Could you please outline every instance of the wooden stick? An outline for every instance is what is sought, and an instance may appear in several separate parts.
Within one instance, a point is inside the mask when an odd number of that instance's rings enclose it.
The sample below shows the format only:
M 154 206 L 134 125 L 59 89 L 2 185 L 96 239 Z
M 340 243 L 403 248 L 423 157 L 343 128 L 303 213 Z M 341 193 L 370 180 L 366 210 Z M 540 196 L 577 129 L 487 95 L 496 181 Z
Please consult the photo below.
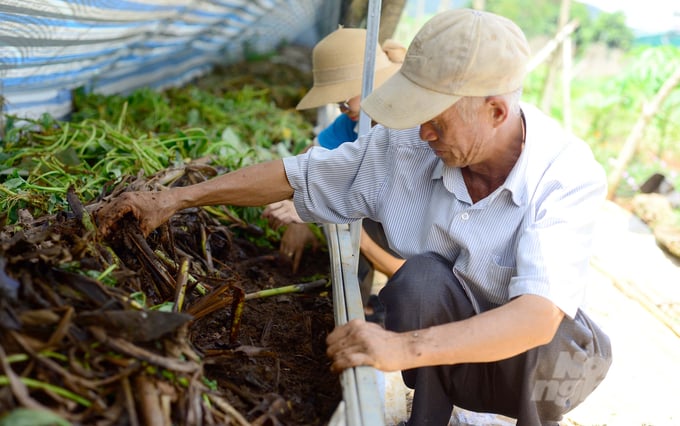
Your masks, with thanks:
M 680 82 L 680 67 L 677 67 L 675 71 L 665 82 L 649 103 L 643 104 L 642 111 L 639 117 L 620 152 L 614 167 L 609 174 L 607 199 L 613 200 L 619 185 L 625 169 L 637 150 L 640 141 L 644 134 L 644 130 L 666 99 Z
M 173 312 L 181 312 L 185 298 L 188 279 L 189 273 L 188 275 L 189 262 L 187 258 L 183 258 L 180 263 L 179 271 L 176 282 L 176 288 L 175 299 L 173 307 Z

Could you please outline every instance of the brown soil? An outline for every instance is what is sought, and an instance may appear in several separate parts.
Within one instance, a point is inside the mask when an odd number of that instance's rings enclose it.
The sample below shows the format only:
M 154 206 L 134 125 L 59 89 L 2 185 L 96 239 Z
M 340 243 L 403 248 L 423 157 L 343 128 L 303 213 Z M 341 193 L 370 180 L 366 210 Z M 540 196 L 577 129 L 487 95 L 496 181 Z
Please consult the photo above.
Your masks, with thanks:
M 231 312 L 218 312 L 196 322 L 192 330 L 191 341 L 206 354 L 206 376 L 216 381 L 235 407 L 253 419 L 269 410 L 284 425 L 322 425 L 327 423 L 341 399 L 338 377 L 330 373 L 330 363 L 325 354 L 325 338 L 334 326 L 331 295 L 327 289 L 321 292 L 284 295 L 251 300 L 246 303 L 235 348 L 228 343 L 229 329 L 225 325 Z M 304 281 L 311 276 L 328 275 L 329 260 L 327 252 L 307 253 L 297 275 L 291 274 L 290 262 L 257 248 L 252 258 L 266 259 L 244 269 L 246 291 L 279 287 Z M 286 403 L 285 416 L 276 414 L 277 405 L 271 402 L 280 397 Z
M 253 227 L 219 221 L 201 209 L 183 212 L 144 240 L 134 221 L 122 220 L 111 238 L 104 240 L 87 227 L 88 211 L 96 210 L 96 205 L 84 207 L 71 197 L 71 213 L 36 219 L 25 217 L 21 225 L 0 230 L 0 343 L 0 358 L 13 360 L 3 365 L 0 374 L 14 379 L 6 386 L 0 386 L 0 412 L 7 413 L 17 408 L 46 408 L 74 424 L 150 424 L 162 416 L 174 424 L 244 424 L 275 425 L 326 425 L 342 397 L 338 377 L 330 373 L 324 338 L 334 325 L 332 302 L 328 286 L 304 292 L 244 300 L 244 296 L 255 291 L 328 278 L 329 260 L 327 251 L 307 252 L 298 274 L 292 274 L 290 263 L 271 248 L 263 248 L 248 241 L 253 239 Z M 193 281 L 188 280 L 183 312 L 191 312 L 195 315 L 147 310 L 141 321 L 138 309 L 130 300 L 134 294 L 144 293 L 147 307 L 174 301 L 184 278 L 164 257 L 176 260 L 188 259 L 189 272 L 208 292 L 202 295 Z M 25 387 L 19 379 L 28 379 L 51 384 L 83 397 L 90 405 L 74 402 L 72 398 L 32 386 Z M 111 276 L 117 279 L 115 287 L 108 286 L 106 278 L 92 279 L 114 263 L 119 263 Z

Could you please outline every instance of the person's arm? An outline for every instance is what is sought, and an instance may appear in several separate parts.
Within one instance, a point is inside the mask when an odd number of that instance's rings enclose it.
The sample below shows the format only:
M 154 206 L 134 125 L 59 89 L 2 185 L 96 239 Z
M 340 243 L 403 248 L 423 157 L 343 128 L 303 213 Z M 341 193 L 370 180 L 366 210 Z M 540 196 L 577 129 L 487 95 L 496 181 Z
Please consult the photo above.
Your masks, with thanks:
M 355 320 L 336 328 L 327 338 L 328 347 L 327 352 L 333 361 L 332 370 L 338 372 L 351 367 L 362 365 L 372 366 L 383 371 L 396 371 L 426 366 L 497 361 L 511 357 L 551 341 L 555 334 L 564 314 L 557 306 L 547 299 L 537 295 L 525 294 L 502 306 L 464 320 L 413 331 L 398 333 L 385 330 L 378 324 Z
M 192 207 L 211 205 L 260 206 L 292 197 L 293 191 L 287 179 L 282 160 L 273 160 L 239 169 L 204 182 L 192 186 L 173 188 L 172 200 L 179 206 L 177 210 Z
M 173 188 L 165 191 L 153 192 L 125 192 L 109 202 L 103 204 L 96 213 L 97 222 L 101 232 L 106 236 L 114 223 L 128 213 L 132 213 L 139 221 L 142 232 L 146 235 L 165 222 L 178 211 L 186 208 L 211 205 L 260 206 L 292 197 L 293 190 L 287 179 L 282 160 L 274 160 L 242 168 L 191 186 Z
M 362 229 L 360 241 L 360 249 L 362 254 L 367 258 L 374 268 L 384 274 L 389 278 L 402 266 L 405 261 L 404 259 L 400 259 L 390 254 L 381 247 Z

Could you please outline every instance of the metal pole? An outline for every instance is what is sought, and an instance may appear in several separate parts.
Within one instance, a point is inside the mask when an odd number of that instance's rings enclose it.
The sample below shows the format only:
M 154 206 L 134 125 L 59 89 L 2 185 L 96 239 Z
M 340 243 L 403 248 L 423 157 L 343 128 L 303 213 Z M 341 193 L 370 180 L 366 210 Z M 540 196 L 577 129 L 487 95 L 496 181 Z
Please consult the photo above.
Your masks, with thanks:
M 380 21 L 381 5 L 381 0 L 369 0 L 367 16 L 367 31 L 363 71 L 362 89 L 361 96 L 362 100 L 372 92 L 375 72 L 375 64 L 376 50 L 378 43 Z M 356 261 L 356 270 L 358 270 L 359 250 L 359 245 L 361 230 L 361 220 L 350 224 L 350 233 Z M 368 132 L 371 127 L 371 118 L 361 109 L 359 120 L 359 127 L 358 136 L 360 137 Z
M 363 72 L 362 90 L 361 97 L 362 100 L 372 92 L 375 69 L 376 48 L 378 43 L 380 21 L 381 5 L 381 0 L 370 0 L 369 3 L 367 17 L 367 32 Z M 367 114 L 362 110 L 360 114 L 359 130 L 358 134 L 360 136 L 368 132 L 371 126 L 371 121 Z

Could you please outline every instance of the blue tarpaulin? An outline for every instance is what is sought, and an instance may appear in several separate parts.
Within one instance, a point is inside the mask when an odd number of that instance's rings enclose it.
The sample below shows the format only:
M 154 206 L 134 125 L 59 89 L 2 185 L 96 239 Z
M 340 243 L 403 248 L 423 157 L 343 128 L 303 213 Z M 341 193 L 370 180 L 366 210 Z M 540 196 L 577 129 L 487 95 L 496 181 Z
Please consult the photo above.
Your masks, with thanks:
M 3 113 L 33 118 L 45 112 L 61 118 L 70 112 L 71 91 L 79 86 L 102 94 L 125 93 L 140 87 L 162 88 L 181 85 L 211 69 L 216 64 L 233 62 L 243 59 L 248 52 L 263 53 L 274 51 L 281 43 L 304 40 L 311 45 L 332 30 L 338 21 L 339 1 L 309 0 L 0 0 L 0 94 L 4 99 Z

